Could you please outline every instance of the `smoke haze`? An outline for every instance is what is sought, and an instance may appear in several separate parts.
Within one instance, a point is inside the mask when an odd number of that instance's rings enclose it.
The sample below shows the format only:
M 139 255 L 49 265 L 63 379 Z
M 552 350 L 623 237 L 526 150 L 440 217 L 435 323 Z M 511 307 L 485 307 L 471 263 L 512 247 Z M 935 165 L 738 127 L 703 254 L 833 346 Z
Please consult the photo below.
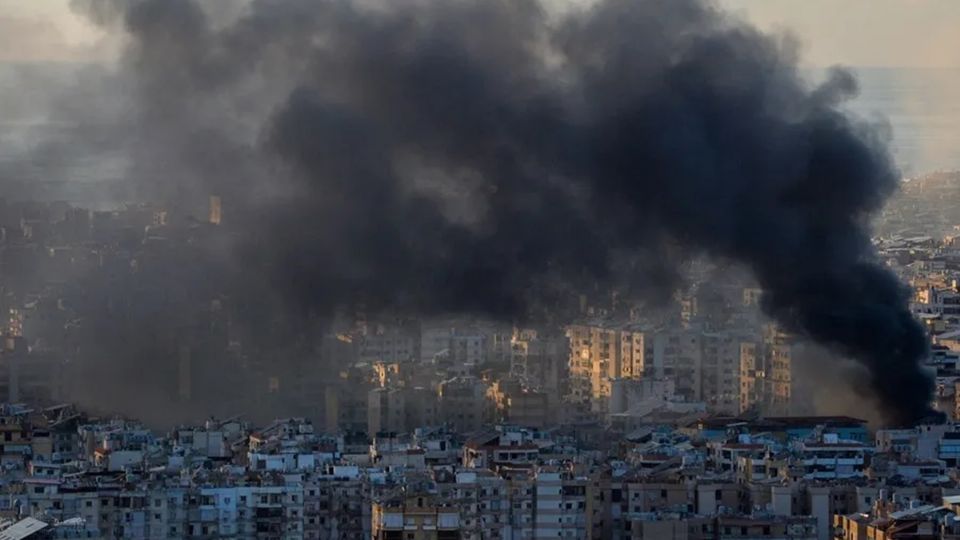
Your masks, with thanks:
M 642 295 L 671 290 L 678 258 L 702 254 L 746 264 L 765 290 L 764 311 L 786 327 L 861 363 L 886 421 L 905 425 L 930 416 L 931 381 L 917 365 L 927 351 L 927 337 L 906 308 L 907 290 L 874 256 L 866 220 L 898 186 L 883 129 L 850 115 L 843 104 L 857 93 L 856 79 L 844 69 L 834 69 L 822 84 L 811 88 L 801 79 L 793 41 L 759 32 L 704 1 L 605 0 L 557 14 L 533 0 L 400 1 L 396 2 L 254 0 L 241 12 L 189 0 L 83 0 L 72 4 L 98 24 L 128 36 L 129 42 L 116 69 L 69 96 L 56 114 L 84 127 L 84 151 L 119 150 L 127 159 L 126 175 L 140 197 L 186 209 L 213 194 L 222 197 L 230 236 L 198 248 L 196 270 L 154 269 L 130 286 L 140 291 L 175 291 L 185 299 L 210 297 L 211 282 L 226 283 L 252 321 L 283 313 L 282 325 L 303 329 L 347 304 L 425 314 L 478 313 L 509 321 L 526 318 L 535 307 L 588 283 L 611 282 Z M 109 366 L 126 361 L 124 346 L 103 353 Z M 121 294 L 106 284 L 85 289 L 90 297 Z M 143 305 L 177 305 L 148 295 Z

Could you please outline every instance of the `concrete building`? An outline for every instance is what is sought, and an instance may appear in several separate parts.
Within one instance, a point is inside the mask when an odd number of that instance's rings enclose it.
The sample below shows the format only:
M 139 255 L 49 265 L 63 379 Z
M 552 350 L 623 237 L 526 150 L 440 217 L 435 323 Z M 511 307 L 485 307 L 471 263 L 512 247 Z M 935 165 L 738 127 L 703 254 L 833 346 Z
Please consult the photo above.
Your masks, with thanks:
M 461 524 L 459 514 L 455 508 L 439 506 L 438 502 L 427 496 L 411 496 L 398 501 L 384 502 L 374 502 L 372 510 L 372 524 L 371 537 L 375 540 L 454 540 L 462 538 L 460 531 Z
M 370 395 L 369 385 L 355 380 L 342 380 L 335 384 L 328 384 L 324 386 L 324 418 L 325 430 L 330 433 L 349 432 L 358 432 L 367 433 L 369 426 L 368 410 Z M 380 397 L 376 397 L 377 405 L 381 404 Z M 382 413 L 377 411 L 378 416 Z
M 702 396 L 709 410 L 715 414 L 724 415 L 737 415 L 741 409 L 741 353 L 743 344 L 757 341 L 751 333 L 742 331 L 718 331 L 714 332 L 705 332 L 702 337 L 703 356 L 702 369 Z
M 406 432 L 406 396 L 401 388 L 376 388 L 369 391 L 367 407 L 367 429 L 370 436 L 384 432 Z
M 358 360 L 370 363 L 379 362 L 387 364 L 415 361 L 419 356 L 419 338 L 412 333 L 401 328 L 378 328 L 378 332 L 366 333 L 358 338 Z
M 543 428 L 556 423 L 556 415 L 550 405 L 550 397 L 548 393 L 532 390 L 517 380 L 503 380 L 494 382 L 489 388 L 488 394 L 496 409 L 497 421 L 526 427 Z
M 611 391 L 611 380 L 622 378 L 639 378 L 644 374 L 645 334 L 614 326 L 608 327 L 602 324 L 569 325 L 565 331 L 569 344 L 569 356 L 568 365 L 570 381 L 568 395 L 572 401 L 589 405 L 594 412 L 605 413 Z
M 536 506 L 535 519 L 535 531 L 533 539 L 576 538 L 585 538 L 587 534 L 587 488 L 588 482 L 586 478 L 579 478 L 570 472 L 559 468 L 541 467 L 536 474 L 534 485 Z
M 705 517 L 673 512 L 659 512 L 640 515 L 629 515 L 628 519 L 630 523 L 631 539 L 656 540 L 817 540 L 815 520 L 804 517 L 761 517 L 743 516 Z
M 412 433 L 417 427 L 434 425 L 439 421 L 437 395 L 431 388 L 418 387 L 401 387 L 375 388 L 369 391 L 367 407 L 367 431 L 372 436 L 381 432 Z
M 805 381 L 798 373 L 803 361 L 802 356 L 806 354 L 809 346 L 773 325 L 767 325 L 764 330 L 763 341 L 758 343 L 743 340 L 740 344 L 740 413 L 755 410 L 771 415 L 792 416 L 811 414 L 812 409 L 809 389 L 804 387 Z
M 511 377 L 522 382 L 526 388 L 547 394 L 551 408 L 559 407 L 561 398 L 566 391 L 568 369 L 569 343 L 566 335 L 545 335 L 532 330 L 516 331 L 511 340 L 510 371 Z
M 476 377 L 468 376 L 466 377 L 457 377 L 441 382 L 438 388 L 439 400 L 438 415 L 441 422 L 449 426 L 456 431 L 466 433 L 478 430 L 492 421 L 494 413 L 494 404 L 488 396 L 488 384 Z
M 534 511 L 530 508 L 518 508 L 511 504 L 511 483 L 507 480 L 489 470 L 477 469 L 457 472 L 454 483 L 446 487 L 444 500 L 451 501 L 460 514 L 461 537 L 470 540 L 481 540 L 491 538 L 522 538 L 522 532 L 532 532 L 532 523 L 529 522 L 515 530 L 515 523 L 524 521 L 514 514 L 525 513 L 532 517 Z

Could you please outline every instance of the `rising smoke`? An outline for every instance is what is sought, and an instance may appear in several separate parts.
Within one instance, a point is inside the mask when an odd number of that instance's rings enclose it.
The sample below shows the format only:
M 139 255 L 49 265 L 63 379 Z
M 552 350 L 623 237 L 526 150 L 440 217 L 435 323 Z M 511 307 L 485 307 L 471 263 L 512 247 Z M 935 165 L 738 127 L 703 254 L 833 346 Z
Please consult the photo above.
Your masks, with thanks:
M 236 279 L 277 293 L 292 310 L 321 314 L 350 303 L 422 313 L 477 312 L 509 320 L 523 316 L 548 282 L 575 286 L 620 277 L 625 254 L 637 289 L 669 289 L 673 248 L 747 264 L 765 290 L 764 310 L 785 326 L 863 364 L 868 370 L 870 387 L 889 422 L 906 425 L 930 416 L 931 381 L 917 366 L 927 349 L 925 334 L 906 308 L 907 290 L 875 258 L 865 221 L 897 187 L 898 177 L 880 130 L 845 113 L 843 103 L 857 92 L 850 73 L 835 69 L 820 86 L 810 88 L 799 73 L 793 41 L 763 34 L 702 1 L 604 0 L 555 12 L 548 3 L 530 0 L 382 1 L 253 0 L 241 13 L 222 14 L 217 4 L 187 0 L 83 0 L 73 4 L 101 25 L 127 33 L 130 43 L 106 85 L 127 108 L 112 140 L 131 158 L 129 176 L 146 198 L 183 202 L 221 194 L 238 238 L 234 250 Z

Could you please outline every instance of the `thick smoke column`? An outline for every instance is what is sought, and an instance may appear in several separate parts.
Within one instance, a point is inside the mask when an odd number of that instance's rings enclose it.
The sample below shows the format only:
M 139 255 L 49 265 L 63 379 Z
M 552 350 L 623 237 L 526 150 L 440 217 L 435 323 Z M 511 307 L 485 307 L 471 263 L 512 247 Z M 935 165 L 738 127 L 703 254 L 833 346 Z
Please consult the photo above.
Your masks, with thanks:
M 765 310 L 782 324 L 864 364 L 870 371 L 870 385 L 890 422 L 906 424 L 930 416 L 931 381 L 917 366 L 927 349 L 925 334 L 906 308 L 907 290 L 876 260 L 865 219 L 897 188 L 898 176 L 879 131 L 851 117 L 841 106 L 857 89 L 852 75 L 836 69 L 820 87 L 809 88 L 800 76 L 791 41 L 763 34 L 701 1 L 604 0 L 558 14 L 533 0 L 373 1 L 254 0 L 242 13 L 225 16 L 191 0 L 86 1 L 75 4 L 107 26 L 121 25 L 131 37 L 116 83 L 138 105 L 121 138 L 134 158 L 132 176 L 155 194 L 169 198 L 222 194 L 237 222 L 249 228 L 239 249 L 245 279 L 263 279 L 305 310 L 323 312 L 348 303 L 431 312 L 481 312 L 510 319 L 523 313 L 540 282 L 575 284 L 613 278 L 615 263 L 626 253 L 638 261 L 637 282 L 650 281 L 646 259 L 661 262 L 662 246 L 670 245 L 748 264 L 766 291 Z

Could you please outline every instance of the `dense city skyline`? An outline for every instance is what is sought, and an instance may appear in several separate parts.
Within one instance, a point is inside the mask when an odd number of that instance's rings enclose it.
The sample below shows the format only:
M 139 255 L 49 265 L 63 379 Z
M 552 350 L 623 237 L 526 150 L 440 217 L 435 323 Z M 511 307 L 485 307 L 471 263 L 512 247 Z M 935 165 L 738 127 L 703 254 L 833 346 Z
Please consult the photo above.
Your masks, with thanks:
M 175 538 L 407 540 L 595 538 L 655 540 L 948 540 L 960 538 L 960 156 L 960 111 L 953 102 L 960 3 L 942 1 L 850 0 L 846 3 L 730 0 L 95 0 L 0 2 L 0 538 Z

